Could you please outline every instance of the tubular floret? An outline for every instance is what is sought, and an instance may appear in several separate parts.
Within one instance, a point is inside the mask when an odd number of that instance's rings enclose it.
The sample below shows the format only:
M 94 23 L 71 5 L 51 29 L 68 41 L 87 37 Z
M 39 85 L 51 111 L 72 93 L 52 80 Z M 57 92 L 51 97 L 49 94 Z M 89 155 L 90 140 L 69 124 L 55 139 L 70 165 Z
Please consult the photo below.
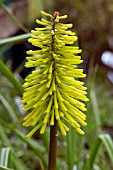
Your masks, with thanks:
M 48 17 L 53 18 L 53 16 L 48 13 L 47 13 L 43 11 L 41 11 L 41 14 Z

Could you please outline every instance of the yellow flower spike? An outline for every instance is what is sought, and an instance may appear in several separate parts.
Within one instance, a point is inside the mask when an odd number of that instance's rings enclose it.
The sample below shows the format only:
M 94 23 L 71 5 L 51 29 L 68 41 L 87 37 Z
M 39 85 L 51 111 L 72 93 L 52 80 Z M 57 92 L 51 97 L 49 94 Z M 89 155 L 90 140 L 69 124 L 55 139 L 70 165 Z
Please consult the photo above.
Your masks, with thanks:
M 31 31 L 31 37 L 28 41 L 37 48 L 38 46 L 38 50 L 29 50 L 26 57 L 27 61 L 25 65 L 27 67 L 40 68 L 31 72 L 31 74 L 26 77 L 23 86 L 26 89 L 23 95 L 22 102 L 25 105 L 23 109 L 25 111 L 29 111 L 29 113 L 24 119 L 23 127 L 33 126 L 33 130 L 25 137 L 30 138 L 39 128 L 42 135 L 45 132 L 47 124 L 53 126 L 57 120 L 57 122 L 62 135 L 66 135 L 66 132 L 69 131 L 67 124 L 71 125 L 79 134 L 84 134 L 80 126 L 85 126 L 88 124 L 84 121 L 86 120 L 86 115 L 82 112 L 87 110 L 85 107 L 84 101 L 88 101 L 88 98 L 86 97 L 87 91 L 86 93 L 87 88 L 84 86 L 84 82 L 79 81 L 78 79 L 87 76 L 83 73 L 83 69 L 78 69 L 77 65 L 83 62 L 80 55 L 82 51 L 78 46 L 71 45 L 78 39 L 75 33 L 69 29 L 74 25 L 61 23 L 61 20 L 67 18 L 67 15 L 62 16 L 56 11 L 53 16 L 41 10 L 41 14 L 49 18 L 49 20 L 46 20 L 42 17 L 40 21 L 37 18 L 36 22 L 42 26 Z

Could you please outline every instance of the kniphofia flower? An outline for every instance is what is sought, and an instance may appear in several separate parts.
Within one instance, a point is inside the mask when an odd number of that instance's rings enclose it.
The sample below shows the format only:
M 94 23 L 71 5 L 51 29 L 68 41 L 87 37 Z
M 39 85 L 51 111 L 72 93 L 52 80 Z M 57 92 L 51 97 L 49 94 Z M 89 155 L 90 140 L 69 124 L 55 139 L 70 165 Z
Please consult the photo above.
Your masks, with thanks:
M 83 62 L 81 59 L 80 54 L 82 50 L 77 46 L 73 46 L 73 42 L 77 41 L 77 37 L 74 32 L 69 29 L 72 28 L 72 24 L 65 24 L 61 23 L 61 20 L 67 18 L 67 15 L 59 16 L 59 12 L 55 12 L 53 16 L 43 11 L 40 13 L 51 19 L 48 21 L 43 18 L 40 20 L 37 19 L 36 22 L 42 26 L 31 31 L 32 34 L 28 41 L 34 46 L 39 48 L 36 50 L 30 50 L 26 53 L 29 55 L 25 58 L 28 60 L 25 65 L 27 68 L 32 67 L 36 68 L 31 74 L 26 77 L 25 82 L 23 86 L 25 90 L 22 101 L 25 105 L 23 111 L 29 111 L 29 113 L 24 119 L 23 125 L 27 127 L 32 125 L 33 129 L 27 136 L 28 138 L 32 136 L 39 128 L 40 130 L 40 134 L 44 133 L 47 125 L 53 126 L 56 119 L 62 135 L 66 135 L 66 132 L 69 131 L 68 124 L 72 126 L 78 133 L 83 134 L 85 133 L 81 129 L 80 124 L 86 127 L 86 115 L 82 112 L 86 110 L 84 102 L 88 101 L 86 94 L 86 87 L 84 87 L 84 83 L 78 80 L 79 78 L 83 78 L 86 76 L 83 72 L 83 69 L 78 69 L 77 65 Z

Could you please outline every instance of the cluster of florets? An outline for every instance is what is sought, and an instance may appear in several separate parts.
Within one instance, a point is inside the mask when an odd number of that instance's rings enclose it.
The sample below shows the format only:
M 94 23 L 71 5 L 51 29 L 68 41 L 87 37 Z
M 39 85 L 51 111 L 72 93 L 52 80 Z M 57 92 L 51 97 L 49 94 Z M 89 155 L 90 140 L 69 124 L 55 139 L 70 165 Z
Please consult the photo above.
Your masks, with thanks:
M 84 83 L 78 80 L 78 78 L 83 78 L 86 76 L 83 72 L 83 69 L 78 69 L 77 65 L 83 62 L 78 54 L 81 53 L 81 49 L 77 46 L 73 46 L 73 44 L 77 39 L 74 32 L 68 29 L 72 28 L 72 24 L 66 24 L 60 23 L 60 20 L 67 18 L 67 15 L 59 16 L 59 12 L 55 12 L 53 16 L 49 14 L 42 11 L 42 14 L 51 19 L 48 21 L 43 18 L 35 21 L 43 27 L 39 28 L 35 28 L 32 32 L 31 38 L 28 41 L 33 45 L 39 48 L 41 48 L 34 51 L 31 50 L 26 53 L 31 56 L 25 58 L 29 61 L 24 65 L 27 67 L 35 67 L 36 69 L 29 75 L 27 77 L 23 86 L 25 90 L 22 101 L 25 105 L 23 111 L 31 111 L 24 119 L 25 122 L 22 124 L 25 126 L 33 126 L 33 130 L 27 135 L 28 138 L 32 136 L 39 128 L 42 135 L 45 131 L 47 124 L 53 126 L 56 119 L 62 134 L 66 136 L 66 131 L 69 131 L 68 124 L 70 124 L 79 134 L 84 134 L 80 127 L 80 123 L 84 126 L 88 125 L 85 123 L 86 115 L 81 111 L 86 111 L 85 105 L 83 102 L 88 100 L 86 96 L 86 87 L 83 87 Z

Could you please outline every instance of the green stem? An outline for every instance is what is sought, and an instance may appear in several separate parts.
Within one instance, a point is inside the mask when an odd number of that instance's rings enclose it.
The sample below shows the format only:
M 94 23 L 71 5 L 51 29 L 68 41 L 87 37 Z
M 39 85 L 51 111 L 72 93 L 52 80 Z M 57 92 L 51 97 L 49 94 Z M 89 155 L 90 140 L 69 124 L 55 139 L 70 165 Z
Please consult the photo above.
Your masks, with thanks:
M 50 131 L 50 138 L 49 153 L 49 159 L 48 166 L 48 170 L 56 170 L 56 160 L 57 146 L 57 141 L 58 135 L 57 133 L 58 123 L 56 119 L 54 120 L 54 124 L 55 125 L 51 126 Z M 52 35 L 51 40 L 51 47 L 50 51 L 51 51 L 55 52 L 54 47 L 54 36 L 56 35 Z M 55 31 L 55 21 L 56 17 L 54 12 L 54 17 L 52 27 L 52 31 Z M 55 65 L 55 61 L 53 55 L 52 58 L 54 62 Z M 54 69 L 53 72 L 54 74 Z
M 57 141 L 58 135 L 57 130 L 58 124 L 56 120 L 55 119 L 55 123 L 52 127 L 51 125 L 50 134 L 50 139 L 49 154 L 49 161 L 48 170 L 56 170 L 56 160 L 57 146 Z

